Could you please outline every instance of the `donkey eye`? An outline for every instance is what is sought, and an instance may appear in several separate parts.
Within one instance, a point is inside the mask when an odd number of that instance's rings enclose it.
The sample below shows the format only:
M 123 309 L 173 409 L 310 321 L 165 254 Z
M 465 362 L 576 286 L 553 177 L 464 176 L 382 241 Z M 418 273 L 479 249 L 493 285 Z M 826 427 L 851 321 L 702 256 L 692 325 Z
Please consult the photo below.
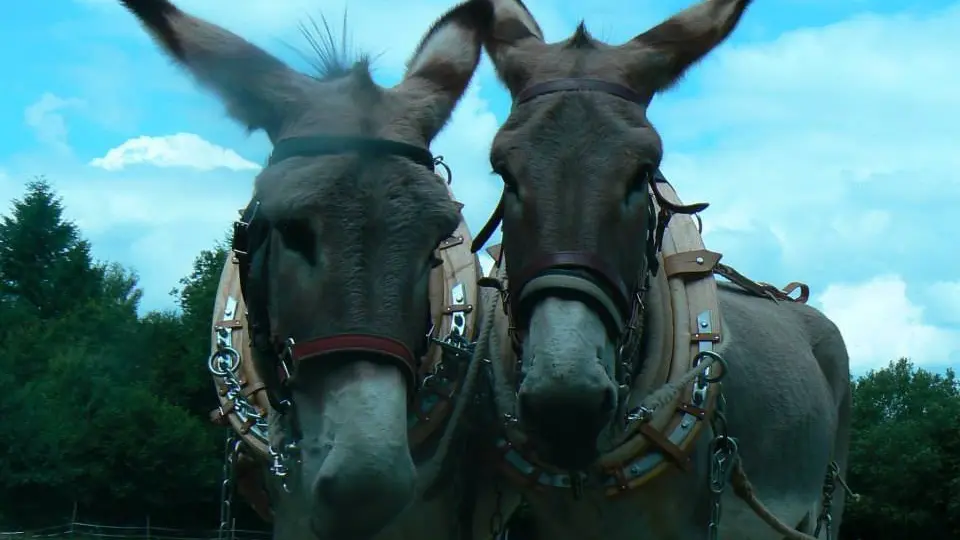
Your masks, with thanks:
M 280 235 L 282 243 L 286 248 L 296 252 L 303 256 L 310 264 L 316 264 L 316 248 L 315 235 L 308 222 L 302 219 L 289 219 L 276 222 L 276 229 Z
M 515 178 L 504 165 L 495 165 L 493 169 L 493 173 L 501 177 L 501 178 L 504 183 L 504 189 L 508 191 L 515 192 L 517 191 L 518 185 Z
M 628 196 L 630 192 L 643 191 L 647 189 L 650 183 L 653 179 L 655 169 L 652 164 L 647 163 L 639 166 L 636 173 L 633 178 L 629 189 Z

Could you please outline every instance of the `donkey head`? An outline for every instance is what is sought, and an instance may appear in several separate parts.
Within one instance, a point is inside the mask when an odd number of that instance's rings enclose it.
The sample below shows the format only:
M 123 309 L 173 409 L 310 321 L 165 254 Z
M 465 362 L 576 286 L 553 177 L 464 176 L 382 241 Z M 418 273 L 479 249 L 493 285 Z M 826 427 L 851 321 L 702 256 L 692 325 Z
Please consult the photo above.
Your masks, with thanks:
M 652 204 L 662 151 L 660 136 L 645 116 L 652 96 L 672 85 L 696 62 L 730 35 L 750 0 L 705 0 L 617 47 L 593 39 L 582 23 L 570 39 L 547 44 L 536 21 L 520 0 L 495 0 L 494 30 L 484 45 L 503 84 L 509 89 L 514 101 L 510 115 L 495 137 L 490 155 L 493 168 L 506 184 L 500 210 L 503 222 L 503 243 L 513 316 L 521 345 L 524 370 L 518 401 L 521 426 L 534 438 L 541 457 L 567 468 L 586 465 L 597 456 L 600 434 L 608 427 L 617 407 L 624 341 L 638 312 L 647 272 L 655 271 L 656 218 Z
M 314 78 L 294 71 L 278 59 L 227 30 L 183 12 L 166 0 L 122 0 L 165 52 L 226 104 L 230 116 L 251 130 L 263 129 L 275 147 L 271 159 L 256 179 L 253 200 L 244 217 L 249 267 L 242 277 L 262 372 L 278 369 L 273 360 L 286 356 L 291 370 L 286 401 L 277 400 L 277 406 L 295 403 L 293 422 L 301 437 L 302 463 L 294 478 L 292 499 L 309 514 L 310 526 L 319 538 L 366 537 L 381 529 L 412 501 L 418 479 L 407 441 L 407 403 L 415 383 L 415 369 L 429 331 L 428 277 L 436 264 L 435 249 L 457 226 L 461 217 L 441 178 L 434 173 L 429 144 L 445 124 L 465 90 L 479 61 L 482 39 L 493 19 L 489 2 L 472 0 L 451 9 L 434 23 L 417 48 L 400 83 L 388 89 L 373 82 L 366 61 L 347 62 L 330 45 L 323 52 L 324 73 Z M 274 392 L 281 377 L 264 373 Z

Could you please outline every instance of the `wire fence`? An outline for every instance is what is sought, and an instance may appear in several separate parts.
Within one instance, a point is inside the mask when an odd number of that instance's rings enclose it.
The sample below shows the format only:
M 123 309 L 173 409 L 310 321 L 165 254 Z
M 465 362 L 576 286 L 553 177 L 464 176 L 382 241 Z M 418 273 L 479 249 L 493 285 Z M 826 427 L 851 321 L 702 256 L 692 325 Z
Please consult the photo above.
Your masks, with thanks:
M 231 528 L 226 530 L 213 529 L 207 530 L 189 530 L 146 525 L 140 526 L 117 526 L 75 522 L 35 529 L 18 531 L 0 531 L 0 540 L 22 540 L 46 538 L 74 538 L 78 540 L 96 538 L 130 540 L 268 540 L 272 537 L 270 531 L 252 530 Z

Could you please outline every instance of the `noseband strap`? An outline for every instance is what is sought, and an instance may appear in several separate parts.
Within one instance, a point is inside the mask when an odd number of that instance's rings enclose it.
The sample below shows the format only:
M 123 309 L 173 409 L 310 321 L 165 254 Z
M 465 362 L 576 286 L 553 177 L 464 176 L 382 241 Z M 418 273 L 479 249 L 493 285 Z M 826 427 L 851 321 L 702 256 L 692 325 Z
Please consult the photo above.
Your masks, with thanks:
M 576 275 L 558 273 L 552 271 L 536 277 L 528 282 L 517 299 L 514 319 L 519 328 L 525 328 L 529 321 L 533 305 L 541 298 L 548 296 L 576 299 L 594 307 L 613 339 L 619 338 L 626 325 L 627 315 L 624 311 L 624 307 L 615 302 L 613 296 L 593 279 Z
M 297 344 L 290 340 L 284 352 L 285 359 L 293 370 L 297 370 L 302 362 L 320 360 L 335 355 L 346 353 L 369 353 L 372 358 L 382 359 L 399 368 L 403 373 L 411 395 L 416 391 L 417 358 L 407 345 L 395 339 L 383 336 L 368 334 L 340 334 L 322 338 L 317 338 Z
M 526 264 L 517 280 L 512 280 L 510 284 L 512 297 L 518 298 L 522 290 L 531 280 L 545 272 L 565 269 L 586 271 L 595 279 L 599 279 L 606 288 L 617 297 L 616 302 L 625 313 L 629 302 L 629 295 L 627 287 L 619 277 L 619 273 L 596 254 L 582 251 L 559 251 L 545 254 Z
M 578 251 L 562 251 L 545 254 L 536 258 L 524 267 L 518 279 L 509 281 L 510 297 L 516 301 L 515 320 L 520 327 L 525 327 L 531 313 L 529 306 L 544 295 L 574 296 L 581 299 L 585 298 L 597 308 L 613 336 L 620 334 L 629 315 L 630 299 L 628 288 L 614 269 L 594 253 Z

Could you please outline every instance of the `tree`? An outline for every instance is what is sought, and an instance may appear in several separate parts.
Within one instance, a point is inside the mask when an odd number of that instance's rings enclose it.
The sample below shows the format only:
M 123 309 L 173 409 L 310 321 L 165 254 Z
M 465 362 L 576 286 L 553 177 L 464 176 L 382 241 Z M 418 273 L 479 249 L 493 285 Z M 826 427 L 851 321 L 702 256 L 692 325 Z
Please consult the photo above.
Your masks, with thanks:
M 30 397 L 36 406 L 19 408 L 18 436 L 8 442 L 12 451 L 4 461 L 9 470 L 4 471 L 5 493 L 0 506 L 15 510 L 33 524 L 48 522 L 76 502 L 86 516 L 114 522 L 139 520 L 147 514 L 187 521 L 181 513 L 201 514 L 195 522 L 207 522 L 219 473 L 218 445 L 204 419 L 161 399 L 138 381 L 123 381 L 92 367 L 103 360 L 99 348 L 74 345 L 56 352 L 49 361 L 46 376 L 22 387 L 22 395 Z
M 103 271 L 93 264 L 89 243 L 81 239 L 76 225 L 64 219 L 62 202 L 45 180 L 41 178 L 27 184 L 27 192 L 22 200 L 14 200 L 11 214 L 0 221 L 0 298 L 4 303 L 17 305 L 24 314 L 31 313 L 43 320 L 60 316 L 73 307 L 98 295 L 103 289 Z
M 917 538 L 960 538 L 960 429 L 960 386 L 952 369 L 941 375 L 914 368 L 908 359 L 902 358 L 884 369 L 872 371 L 854 383 L 853 404 L 853 429 L 849 473 L 850 484 L 861 496 L 860 502 L 848 502 L 843 522 L 844 538 L 892 539 Z
M 151 312 L 142 319 L 140 333 L 143 347 L 151 351 L 150 379 L 153 391 L 168 401 L 205 418 L 209 411 L 218 406 L 206 360 L 211 353 L 210 345 L 212 312 L 217 293 L 220 275 L 228 249 L 223 241 L 216 243 L 213 249 L 202 251 L 195 259 L 191 274 L 179 280 L 180 287 L 172 290 L 171 294 L 180 310 Z
M 192 355 L 202 336 L 186 333 L 177 315 L 156 314 L 141 321 L 136 314 L 140 295 L 136 274 L 115 264 L 95 262 L 77 227 L 63 218 L 63 204 L 44 180 L 29 183 L 24 198 L 14 201 L 11 213 L 0 220 L 0 382 L 5 390 L 0 393 L 0 505 L 6 518 L 21 526 L 44 525 L 64 519 L 75 502 L 85 515 L 113 522 L 142 519 L 145 514 L 170 518 L 175 525 L 209 525 L 217 504 L 222 432 L 210 426 L 205 412 L 175 399 L 185 393 L 200 398 L 199 382 L 205 373 L 204 356 Z M 180 369 L 192 365 L 194 387 L 164 388 L 156 374 L 173 372 L 166 382 L 174 382 Z M 203 397 L 212 402 L 214 398 L 208 374 Z

